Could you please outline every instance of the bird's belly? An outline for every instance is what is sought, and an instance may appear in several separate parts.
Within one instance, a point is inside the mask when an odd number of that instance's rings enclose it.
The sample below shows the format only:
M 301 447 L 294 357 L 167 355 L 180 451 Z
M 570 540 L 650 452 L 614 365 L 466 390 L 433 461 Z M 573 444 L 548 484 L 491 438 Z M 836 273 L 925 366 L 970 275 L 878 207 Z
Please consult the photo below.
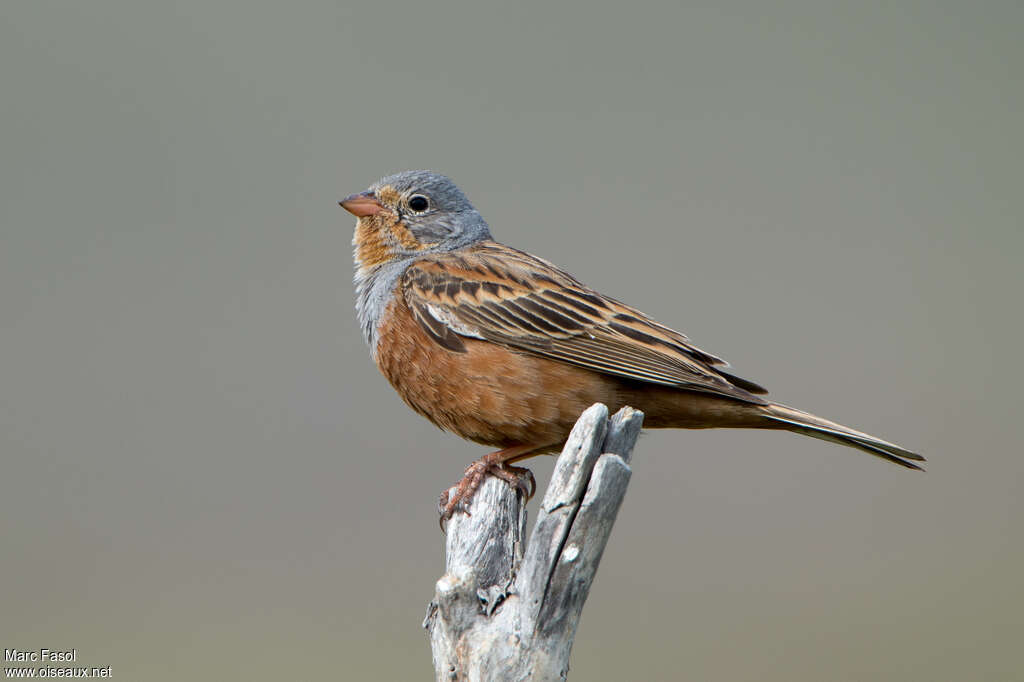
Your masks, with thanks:
M 376 355 L 377 365 L 407 404 L 442 428 L 479 443 L 502 448 L 520 444 L 557 447 L 564 441 L 580 413 L 595 402 L 604 402 L 611 407 L 618 403 L 617 380 L 599 374 L 554 361 L 513 351 L 494 343 L 463 337 L 466 352 L 454 352 L 440 346 L 421 329 L 402 299 L 396 297 L 388 306 L 381 320 Z

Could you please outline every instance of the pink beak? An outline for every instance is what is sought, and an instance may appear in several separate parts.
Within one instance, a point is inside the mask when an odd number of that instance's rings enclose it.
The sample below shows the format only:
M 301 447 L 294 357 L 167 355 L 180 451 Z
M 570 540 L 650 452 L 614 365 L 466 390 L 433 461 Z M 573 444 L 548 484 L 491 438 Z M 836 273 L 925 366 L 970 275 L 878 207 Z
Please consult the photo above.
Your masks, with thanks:
M 369 191 L 353 194 L 338 203 L 338 204 L 353 215 L 360 218 L 376 214 L 385 209 L 377 200 L 373 192 Z

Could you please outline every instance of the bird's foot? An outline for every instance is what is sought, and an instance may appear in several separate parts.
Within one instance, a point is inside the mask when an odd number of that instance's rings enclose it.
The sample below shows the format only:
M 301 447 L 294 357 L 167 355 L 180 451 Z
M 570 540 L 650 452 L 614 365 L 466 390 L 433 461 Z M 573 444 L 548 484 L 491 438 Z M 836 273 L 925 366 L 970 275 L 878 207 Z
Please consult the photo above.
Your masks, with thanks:
M 450 489 L 441 493 L 439 501 L 439 509 L 442 531 L 446 523 L 459 508 L 469 514 L 467 506 L 487 476 L 492 475 L 506 482 L 527 501 L 533 496 L 536 490 L 536 481 L 530 469 L 510 465 L 507 460 L 515 457 L 523 448 L 517 447 L 491 453 L 474 462 L 466 469 L 463 477 L 454 487 L 454 492 Z

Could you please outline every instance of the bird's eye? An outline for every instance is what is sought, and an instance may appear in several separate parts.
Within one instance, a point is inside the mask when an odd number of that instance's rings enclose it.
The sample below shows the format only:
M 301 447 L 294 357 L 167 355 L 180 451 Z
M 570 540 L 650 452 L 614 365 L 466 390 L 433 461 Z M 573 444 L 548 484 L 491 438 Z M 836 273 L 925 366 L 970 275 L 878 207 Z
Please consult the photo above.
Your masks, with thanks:
M 430 204 L 428 198 L 422 195 L 412 195 L 407 202 L 410 209 L 416 212 L 422 212 L 427 210 Z

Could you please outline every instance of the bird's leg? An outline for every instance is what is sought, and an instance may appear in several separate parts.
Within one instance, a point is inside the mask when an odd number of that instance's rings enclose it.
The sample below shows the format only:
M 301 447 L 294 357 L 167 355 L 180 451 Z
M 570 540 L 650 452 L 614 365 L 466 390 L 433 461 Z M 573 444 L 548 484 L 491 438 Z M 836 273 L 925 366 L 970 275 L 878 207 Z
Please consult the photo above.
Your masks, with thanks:
M 528 457 L 530 452 L 538 448 L 533 445 L 519 445 L 489 453 L 471 464 L 465 471 L 463 478 L 456 484 L 454 494 L 450 495 L 448 490 L 441 493 L 439 502 L 442 524 L 449 519 L 460 505 L 470 501 L 488 474 L 493 475 L 506 482 L 514 489 L 519 491 L 527 501 L 532 497 L 536 489 L 536 482 L 532 473 L 527 468 L 512 466 L 511 462 Z

